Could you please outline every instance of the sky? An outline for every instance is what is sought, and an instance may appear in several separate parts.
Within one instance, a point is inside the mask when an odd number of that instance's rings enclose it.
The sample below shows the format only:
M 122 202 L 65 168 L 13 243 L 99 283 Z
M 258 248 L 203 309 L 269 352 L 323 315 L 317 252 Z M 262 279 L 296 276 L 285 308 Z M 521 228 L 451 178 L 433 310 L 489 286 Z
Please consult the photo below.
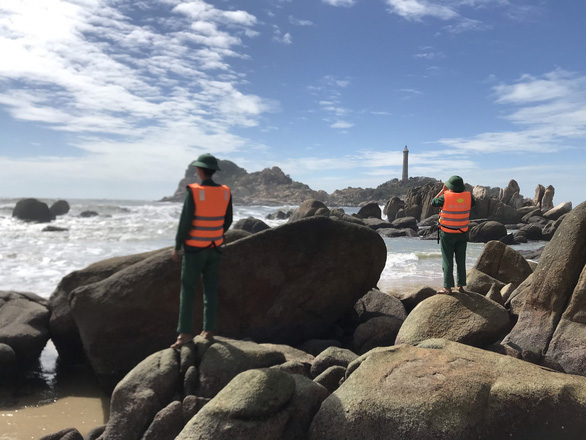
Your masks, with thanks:
M 532 199 L 538 184 L 555 187 L 554 204 L 571 201 L 575 207 L 586 199 L 586 0 L 41 0 L 12 0 L 0 2 L 0 197 L 133 199 L 154 200 L 173 194 L 188 165 L 203 152 L 232 161 L 250 173 L 278 165 L 290 178 L 328 192 L 349 187 L 373 188 L 402 174 L 403 148 L 409 146 L 409 176 L 427 176 L 445 180 L 457 173 L 469 184 L 503 188 L 515 178 L 524 196 Z

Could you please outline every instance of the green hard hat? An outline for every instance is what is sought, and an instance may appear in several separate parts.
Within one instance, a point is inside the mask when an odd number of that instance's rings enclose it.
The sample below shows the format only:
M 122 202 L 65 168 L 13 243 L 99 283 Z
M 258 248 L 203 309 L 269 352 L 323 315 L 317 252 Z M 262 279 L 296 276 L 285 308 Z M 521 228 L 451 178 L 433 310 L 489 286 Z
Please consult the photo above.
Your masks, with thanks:
M 191 166 L 219 171 L 221 171 L 219 166 L 218 161 L 214 156 L 208 153 L 206 153 L 199 156 L 197 160 L 191 163 Z
M 462 177 L 456 175 L 452 176 L 451 176 L 445 184 L 447 188 L 455 192 L 461 192 L 465 191 L 465 186 Z

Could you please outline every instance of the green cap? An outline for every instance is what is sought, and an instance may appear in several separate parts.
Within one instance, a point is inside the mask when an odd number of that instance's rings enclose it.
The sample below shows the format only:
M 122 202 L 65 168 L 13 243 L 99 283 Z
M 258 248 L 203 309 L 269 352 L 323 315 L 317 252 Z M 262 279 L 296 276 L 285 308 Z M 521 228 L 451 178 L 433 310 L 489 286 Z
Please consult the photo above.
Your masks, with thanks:
M 455 175 L 451 177 L 450 177 L 448 181 L 445 184 L 447 188 L 455 192 L 461 192 L 465 191 L 465 188 L 463 180 L 460 176 Z
M 191 166 L 219 171 L 221 170 L 219 166 L 218 161 L 215 157 L 208 153 L 206 153 L 199 156 L 197 160 L 191 163 Z

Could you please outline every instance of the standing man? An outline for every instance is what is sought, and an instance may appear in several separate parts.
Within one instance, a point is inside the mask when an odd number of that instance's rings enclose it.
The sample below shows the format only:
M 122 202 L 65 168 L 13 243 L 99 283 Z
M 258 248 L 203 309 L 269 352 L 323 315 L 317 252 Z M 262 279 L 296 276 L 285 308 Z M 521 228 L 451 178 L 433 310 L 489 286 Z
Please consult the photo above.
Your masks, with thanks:
M 220 255 L 219 247 L 224 241 L 224 234 L 231 225 L 233 216 L 231 195 L 230 190 L 226 185 L 220 185 L 211 180 L 215 171 L 220 171 L 217 159 L 209 154 L 202 154 L 191 165 L 196 167 L 201 184 L 195 183 L 187 186 L 186 194 L 176 237 L 176 244 L 171 256 L 174 261 L 180 262 L 179 250 L 183 247 L 184 253 L 182 261 L 180 302 L 179 317 L 177 330 L 179 334 L 176 341 L 170 348 L 179 348 L 193 339 L 193 311 L 197 282 L 201 275 L 203 282 L 203 329 L 201 336 L 209 340 L 213 340 L 216 324 Z
M 457 284 L 459 292 L 463 292 L 466 284 L 466 269 L 465 265 L 468 236 L 468 230 L 470 219 L 470 212 L 475 202 L 470 192 L 465 190 L 463 179 L 459 176 L 452 176 L 444 185 L 442 189 L 431 202 L 433 207 L 442 207 L 439 216 L 440 240 L 441 247 L 444 288 L 437 292 L 443 294 L 451 294 L 455 285 L 453 272 L 454 260 L 455 255 L 457 269 Z

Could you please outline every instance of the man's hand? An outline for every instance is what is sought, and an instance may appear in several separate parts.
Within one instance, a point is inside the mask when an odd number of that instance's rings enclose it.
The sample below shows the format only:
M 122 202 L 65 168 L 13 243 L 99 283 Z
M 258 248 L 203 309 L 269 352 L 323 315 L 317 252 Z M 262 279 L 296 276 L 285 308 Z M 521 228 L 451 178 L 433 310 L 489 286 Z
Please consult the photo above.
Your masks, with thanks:
M 179 254 L 179 251 L 175 249 L 173 249 L 171 254 L 171 258 L 176 262 L 180 262 L 181 260 L 181 258 Z
M 444 183 L 442 189 L 434 198 L 437 198 L 444 194 L 448 189 Z

